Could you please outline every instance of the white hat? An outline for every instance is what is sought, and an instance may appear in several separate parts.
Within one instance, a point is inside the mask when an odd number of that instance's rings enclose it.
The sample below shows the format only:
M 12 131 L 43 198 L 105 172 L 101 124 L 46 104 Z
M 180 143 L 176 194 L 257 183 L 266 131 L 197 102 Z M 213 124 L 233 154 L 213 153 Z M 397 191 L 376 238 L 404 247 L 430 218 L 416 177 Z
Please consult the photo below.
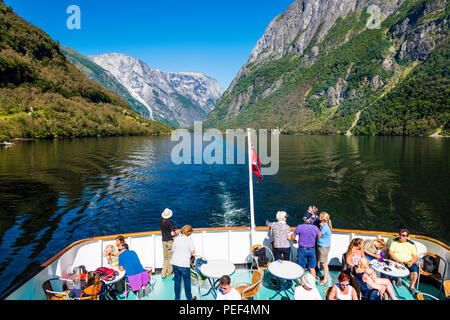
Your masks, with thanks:
M 309 273 L 308 273 L 303 276 L 303 284 L 309 288 L 313 289 L 315 286 L 315 280 L 314 276 L 313 276 Z
M 173 214 L 171 210 L 167 208 L 163 211 L 162 216 L 162 218 L 167 219 L 169 219 L 172 215 Z
M 288 214 L 284 211 L 278 211 L 276 215 L 276 219 L 279 221 L 280 221 L 288 216 Z

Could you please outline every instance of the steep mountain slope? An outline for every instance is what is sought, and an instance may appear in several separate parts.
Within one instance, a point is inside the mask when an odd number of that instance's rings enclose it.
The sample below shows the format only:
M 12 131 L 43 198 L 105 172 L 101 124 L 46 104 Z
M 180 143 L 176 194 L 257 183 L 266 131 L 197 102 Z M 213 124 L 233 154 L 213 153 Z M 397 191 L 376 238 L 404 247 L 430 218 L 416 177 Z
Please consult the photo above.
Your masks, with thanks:
M 55 42 L 40 29 L 31 25 L 14 13 L 11 8 L 0 1 L 0 140 L 19 137 L 26 138 L 35 138 L 79 136 L 146 134 L 165 133 L 172 132 L 168 126 L 152 121 L 145 120 L 133 111 L 125 100 L 89 79 L 68 61 Z
M 395 116 L 403 119 L 388 125 L 380 119 L 386 119 L 387 108 L 376 107 L 380 98 L 393 100 L 397 97 L 393 90 L 409 79 L 408 74 L 418 68 L 422 68 L 421 76 L 433 74 L 433 63 L 426 62 L 432 50 L 441 50 L 435 55 L 442 55 L 448 34 L 448 11 L 447 0 L 406 0 L 390 1 L 384 0 L 368 1 L 344 0 L 340 1 L 326 0 L 304 0 L 295 2 L 282 14 L 273 20 L 255 47 L 249 59 L 207 118 L 204 125 L 223 129 L 238 127 L 273 128 L 277 127 L 286 132 L 330 134 L 344 134 L 350 131 L 357 134 L 398 134 L 419 135 L 430 134 L 448 124 L 448 101 L 442 101 L 417 112 L 396 111 Z M 429 89 L 441 92 L 449 91 L 446 75 L 448 66 L 442 63 L 440 76 Z M 418 110 L 423 102 L 416 99 L 405 104 Z M 422 87 L 410 87 L 420 96 Z M 408 122 L 415 122 L 414 128 L 404 129 Z M 368 110 L 379 115 L 366 118 Z M 405 100 L 412 95 L 404 95 Z
M 164 121 L 172 126 L 181 127 L 191 126 L 195 120 L 203 120 L 212 109 L 224 90 L 217 81 L 200 73 L 192 72 L 172 73 L 150 68 L 147 64 L 140 60 L 120 53 L 110 53 L 102 55 L 87 57 L 92 61 L 111 73 L 131 94 L 133 97 L 146 106 L 150 113 L 150 118 L 155 120 Z
M 132 96 L 126 88 L 116 80 L 112 74 L 107 71 L 86 57 L 85 57 L 72 48 L 61 46 L 60 48 L 70 62 L 72 63 L 90 79 L 96 81 L 109 90 L 114 92 L 129 102 L 131 108 L 137 112 L 142 116 L 148 119 L 150 118 L 150 114 L 146 106 L 141 103 L 134 98 Z

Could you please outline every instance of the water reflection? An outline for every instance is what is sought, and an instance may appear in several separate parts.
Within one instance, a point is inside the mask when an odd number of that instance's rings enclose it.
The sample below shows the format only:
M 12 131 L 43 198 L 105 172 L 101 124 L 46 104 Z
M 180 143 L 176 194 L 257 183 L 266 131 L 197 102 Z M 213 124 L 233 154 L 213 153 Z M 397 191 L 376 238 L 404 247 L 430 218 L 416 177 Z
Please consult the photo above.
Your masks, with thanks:
M 181 226 L 188 223 L 196 227 L 236 226 L 249 225 L 248 165 L 174 165 L 170 158 L 173 142 L 167 137 L 118 137 L 26 142 L 16 143 L 12 148 L 0 149 L 0 282 L 2 290 L 41 264 L 70 243 L 88 237 L 153 230 L 159 228 L 160 213 L 168 206 L 174 211 L 174 221 Z M 264 226 L 266 220 L 274 221 L 277 210 L 286 210 L 290 215 L 287 222 L 292 226 L 299 223 L 306 207 L 314 203 L 320 210 L 330 213 L 334 227 L 377 230 L 397 232 L 402 227 L 409 228 L 412 233 L 427 235 L 449 243 L 449 196 L 448 192 L 450 143 L 448 139 L 384 137 L 303 136 L 280 136 L 280 170 L 276 176 L 265 176 L 262 182 L 254 187 L 256 224 Z

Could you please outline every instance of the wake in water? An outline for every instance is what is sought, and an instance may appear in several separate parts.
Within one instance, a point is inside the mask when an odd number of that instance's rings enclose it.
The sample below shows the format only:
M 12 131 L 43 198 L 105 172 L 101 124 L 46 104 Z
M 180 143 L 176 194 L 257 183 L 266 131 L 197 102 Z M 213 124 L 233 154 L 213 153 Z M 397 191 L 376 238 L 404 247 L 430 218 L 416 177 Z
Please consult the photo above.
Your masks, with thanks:
M 227 190 L 225 182 L 221 181 L 219 183 L 220 191 L 217 195 L 220 203 L 221 212 L 213 215 L 215 220 L 213 223 L 217 226 L 226 227 L 241 226 L 243 221 L 248 220 L 248 212 L 246 208 L 240 208 L 237 204 L 233 199 L 233 195 Z

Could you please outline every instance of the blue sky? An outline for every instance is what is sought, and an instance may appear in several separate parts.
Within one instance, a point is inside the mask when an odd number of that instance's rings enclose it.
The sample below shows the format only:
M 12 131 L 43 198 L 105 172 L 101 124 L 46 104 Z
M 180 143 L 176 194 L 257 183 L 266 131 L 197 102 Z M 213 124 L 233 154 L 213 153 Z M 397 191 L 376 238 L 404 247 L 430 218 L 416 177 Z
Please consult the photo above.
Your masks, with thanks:
M 42 0 L 38 1 L 24 0 L 3 0 L 18 14 L 24 19 L 41 28 L 55 40 L 59 40 L 61 44 L 73 48 L 85 56 L 113 52 L 120 52 L 143 60 L 151 67 L 170 72 L 193 71 L 201 72 L 218 80 L 226 90 L 241 67 L 247 60 L 255 44 L 263 34 L 270 21 L 285 10 L 295 0 L 184 0 L 130 0 L 126 1 L 108 0 Z M 65 24 L 70 15 L 65 12 L 70 5 L 78 5 L 81 10 L 81 30 L 69 30 Z

